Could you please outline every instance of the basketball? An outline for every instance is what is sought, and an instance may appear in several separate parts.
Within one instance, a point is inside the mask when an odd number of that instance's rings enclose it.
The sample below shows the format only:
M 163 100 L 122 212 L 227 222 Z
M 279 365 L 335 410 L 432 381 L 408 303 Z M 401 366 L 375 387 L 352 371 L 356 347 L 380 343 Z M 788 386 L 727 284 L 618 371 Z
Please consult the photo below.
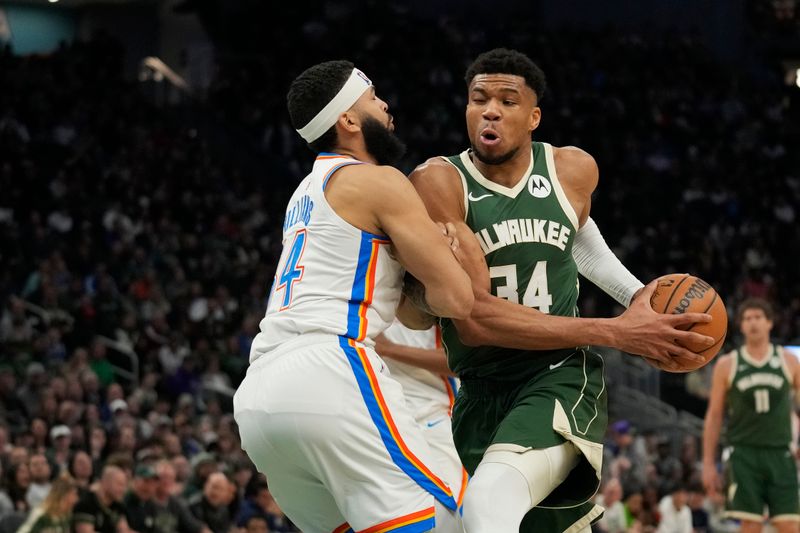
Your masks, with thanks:
M 716 291 L 711 285 L 699 278 L 688 274 L 677 273 L 663 276 L 657 279 L 657 286 L 651 298 L 651 306 L 656 312 L 663 313 L 681 314 L 687 312 L 698 312 L 710 314 L 714 318 L 708 323 L 694 323 L 688 330 L 712 337 L 716 341 L 712 346 L 705 349 L 701 346 L 686 345 L 685 347 L 705 358 L 705 362 L 696 362 L 680 357 L 674 358 L 681 366 L 677 369 L 665 368 L 657 361 L 645 358 L 648 363 L 662 370 L 679 373 L 692 371 L 702 367 L 713 359 L 719 352 L 725 339 L 727 331 L 727 313 L 724 303 Z

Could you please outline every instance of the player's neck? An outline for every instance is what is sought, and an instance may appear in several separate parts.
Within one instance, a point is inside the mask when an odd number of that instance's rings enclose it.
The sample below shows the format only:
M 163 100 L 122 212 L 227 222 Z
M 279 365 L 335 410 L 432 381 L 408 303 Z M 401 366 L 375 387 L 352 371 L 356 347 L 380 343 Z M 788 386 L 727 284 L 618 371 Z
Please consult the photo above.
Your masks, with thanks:
M 334 153 L 364 162 L 373 164 L 377 164 L 377 160 L 367 151 L 365 146 L 347 145 L 341 145 L 334 148 Z
M 769 355 L 770 342 L 768 337 L 761 339 L 746 339 L 745 344 L 747 351 L 751 357 L 757 360 L 761 360 Z
M 508 188 L 512 188 L 518 184 L 521 179 L 527 178 L 525 174 L 530 165 L 532 155 L 530 149 L 526 150 L 520 149 L 517 154 L 509 160 L 501 164 L 494 165 L 485 163 L 478 158 L 474 152 L 470 155 L 475 166 L 483 176 L 493 182 Z

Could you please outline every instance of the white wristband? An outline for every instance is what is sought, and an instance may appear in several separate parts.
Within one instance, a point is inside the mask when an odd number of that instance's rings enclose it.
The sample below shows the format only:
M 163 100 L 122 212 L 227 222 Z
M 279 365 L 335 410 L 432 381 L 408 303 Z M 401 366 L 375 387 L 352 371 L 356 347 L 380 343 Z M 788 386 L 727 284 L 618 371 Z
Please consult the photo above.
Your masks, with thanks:
M 622 305 L 628 307 L 634 294 L 644 286 L 620 261 L 607 245 L 595 222 L 590 217 L 585 224 L 578 230 L 573 244 L 572 255 L 578 267 L 579 273 L 596 285 Z

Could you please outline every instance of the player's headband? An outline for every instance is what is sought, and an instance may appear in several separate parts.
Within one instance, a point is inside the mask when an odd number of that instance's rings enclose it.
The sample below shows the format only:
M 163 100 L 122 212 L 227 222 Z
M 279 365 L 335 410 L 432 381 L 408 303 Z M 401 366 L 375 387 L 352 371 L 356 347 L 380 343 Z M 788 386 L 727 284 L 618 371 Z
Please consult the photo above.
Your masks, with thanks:
M 349 109 L 372 84 L 369 78 L 359 69 L 354 68 L 348 80 L 334 98 L 305 126 L 297 131 L 306 142 L 311 143 L 319 138 L 335 124 L 341 114 Z

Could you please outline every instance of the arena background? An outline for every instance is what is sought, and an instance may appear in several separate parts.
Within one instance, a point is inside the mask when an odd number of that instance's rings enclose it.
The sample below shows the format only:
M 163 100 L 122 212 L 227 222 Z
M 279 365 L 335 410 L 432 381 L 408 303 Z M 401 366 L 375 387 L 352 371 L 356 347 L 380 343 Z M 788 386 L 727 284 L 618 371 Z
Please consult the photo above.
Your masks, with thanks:
M 272 531 L 291 531 L 241 451 L 231 413 L 231 395 L 241 379 L 280 251 L 280 223 L 289 193 L 309 169 L 313 158 L 289 124 L 284 98 L 289 82 L 307 66 L 325 59 L 348 58 L 369 74 L 391 107 L 398 133 L 410 146 L 401 166 L 406 172 L 432 155 L 457 153 L 465 147 L 463 70 L 478 53 L 496 46 L 518 48 L 544 68 L 549 86 L 536 139 L 586 149 L 600 164 L 600 184 L 593 200 L 593 217 L 618 256 L 643 281 L 671 272 L 690 272 L 712 283 L 724 298 L 732 321 L 726 349 L 740 341 L 734 318 L 735 305 L 747 296 L 766 296 L 777 308 L 774 340 L 800 346 L 800 212 L 800 8 L 796 0 L 509 1 L 277 2 L 253 0 L 61 1 L 0 1 L 0 466 L 0 531 L 14 531 L 29 509 L 24 472 L 36 454 L 46 455 L 51 477 L 68 467 L 87 488 L 108 461 L 126 468 L 136 483 L 150 475 L 138 467 L 158 457 L 170 460 L 177 473 L 176 498 L 216 532 L 234 530 L 251 513 L 267 513 Z M 655 526 L 654 505 L 673 482 L 698 482 L 702 423 L 709 383 L 709 368 L 686 375 L 659 373 L 638 359 L 606 350 L 612 419 L 605 474 L 621 481 L 624 497 L 643 495 L 642 527 Z M 612 316 L 622 311 L 611 299 L 584 282 L 579 303 L 583 316 Z M 205 481 L 213 469 L 229 474 L 231 495 L 216 502 L 201 498 Z M 704 513 L 713 525 L 696 531 L 726 531 L 736 526 L 718 521 L 715 506 L 696 491 L 689 500 L 699 521 Z M 82 468 L 79 450 L 89 453 L 91 473 Z

